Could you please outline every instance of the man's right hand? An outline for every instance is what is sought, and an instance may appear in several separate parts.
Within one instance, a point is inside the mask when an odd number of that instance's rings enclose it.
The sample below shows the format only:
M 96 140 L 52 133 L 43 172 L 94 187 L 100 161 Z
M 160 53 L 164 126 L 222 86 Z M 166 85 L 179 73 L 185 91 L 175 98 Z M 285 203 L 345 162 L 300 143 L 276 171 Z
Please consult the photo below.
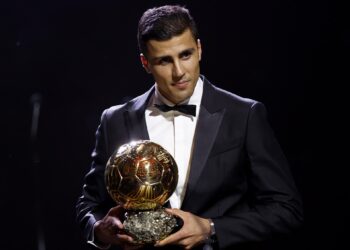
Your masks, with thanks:
M 138 247 L 133 244 L 133 238 L 123 232 L 124 227 L 121 219 L 124 215 L 124 210 L 121 206 L 117 206 L 110 209 L 106 216 L 101 220 L 97 221 L 94 226 L 94 240 L 98 245 L 102 245 L 107 246 L 111 244 L 114 245 L 120 245 L 126 248 L 133 248 L 132 246 Z

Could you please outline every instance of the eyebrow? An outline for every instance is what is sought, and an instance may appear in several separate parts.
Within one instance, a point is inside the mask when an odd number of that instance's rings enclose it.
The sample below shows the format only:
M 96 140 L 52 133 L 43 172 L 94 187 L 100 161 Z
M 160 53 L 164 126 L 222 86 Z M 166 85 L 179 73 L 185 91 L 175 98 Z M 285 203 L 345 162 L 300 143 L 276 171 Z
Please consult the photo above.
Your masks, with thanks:
M 187 53 L 191 53 L 192 54 L 195 50 L 195 48 L 188 48 L 190 49 L 186 49 L 182 51 L 178 54 L 180 57 Z M 163 59 L 171 59 L 171 56 L 167 55 L 163 56 L 157 57 L 152 58 L 152 61 L 155 61 Z

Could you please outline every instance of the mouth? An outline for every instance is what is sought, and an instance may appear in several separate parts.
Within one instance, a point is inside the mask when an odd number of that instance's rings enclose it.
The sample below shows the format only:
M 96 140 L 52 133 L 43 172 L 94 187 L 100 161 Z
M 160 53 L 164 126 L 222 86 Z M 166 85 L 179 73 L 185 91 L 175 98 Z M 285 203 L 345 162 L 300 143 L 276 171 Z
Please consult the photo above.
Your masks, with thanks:
M 184 80 L 176 82 L 175 82 L 171 84 L 173 86 L 179 89 L 184 89 L 190 84 L 190 80 Z

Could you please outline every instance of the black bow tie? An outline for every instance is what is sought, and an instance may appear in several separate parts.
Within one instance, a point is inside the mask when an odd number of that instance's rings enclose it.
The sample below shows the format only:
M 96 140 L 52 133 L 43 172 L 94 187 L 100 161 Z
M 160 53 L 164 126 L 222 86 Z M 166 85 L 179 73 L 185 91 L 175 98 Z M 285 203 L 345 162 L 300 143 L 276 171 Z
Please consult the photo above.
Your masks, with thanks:
M 160 105 L 156 104 L 154 106 L 156 107 L 163 112 L 167 112 L 173 110 L 179 111 L 179 112 L 190 115 L 195 116 L 196 116 L 196 105 L 181 105 L 169 106 L 164 104 Z

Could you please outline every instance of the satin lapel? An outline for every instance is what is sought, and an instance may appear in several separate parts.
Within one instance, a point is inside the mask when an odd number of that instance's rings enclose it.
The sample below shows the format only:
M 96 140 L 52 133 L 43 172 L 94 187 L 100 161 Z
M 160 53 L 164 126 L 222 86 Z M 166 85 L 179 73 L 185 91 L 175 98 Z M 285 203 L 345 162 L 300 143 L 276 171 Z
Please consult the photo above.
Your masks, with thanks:
M 194 143 L 190 172 L 185 196 L 182 207 L 186 206 L 186 202 L 190 200 L 191 193 L 195 190 L 196 185 L 205 165 L 209 155 L 218 133 L 225 111 L 226 110 L 222 108 L 216 111 L 209 112 L 208 108 L 215 100 L 213 93 L 215 91 L 211 85 L 209 86 L 210 83 L 205 80 L 205 85 L 200 112 L 197 124 Z M 215 110 L 215 104 L 211 106 L 211 110 Z
M 129 109 L 125 111 L 124 116 L 125 121 L 127 125 L 127 128 L 129 141 L 140 140 L 149 140 L 149 134 L 148 134 L 146 122 L 145 117 L 145 112 L 150 97 L 152 96 L 154 87 L 152 88 L 144 94 L 137 98 L 135 102 L 133 103 Z

